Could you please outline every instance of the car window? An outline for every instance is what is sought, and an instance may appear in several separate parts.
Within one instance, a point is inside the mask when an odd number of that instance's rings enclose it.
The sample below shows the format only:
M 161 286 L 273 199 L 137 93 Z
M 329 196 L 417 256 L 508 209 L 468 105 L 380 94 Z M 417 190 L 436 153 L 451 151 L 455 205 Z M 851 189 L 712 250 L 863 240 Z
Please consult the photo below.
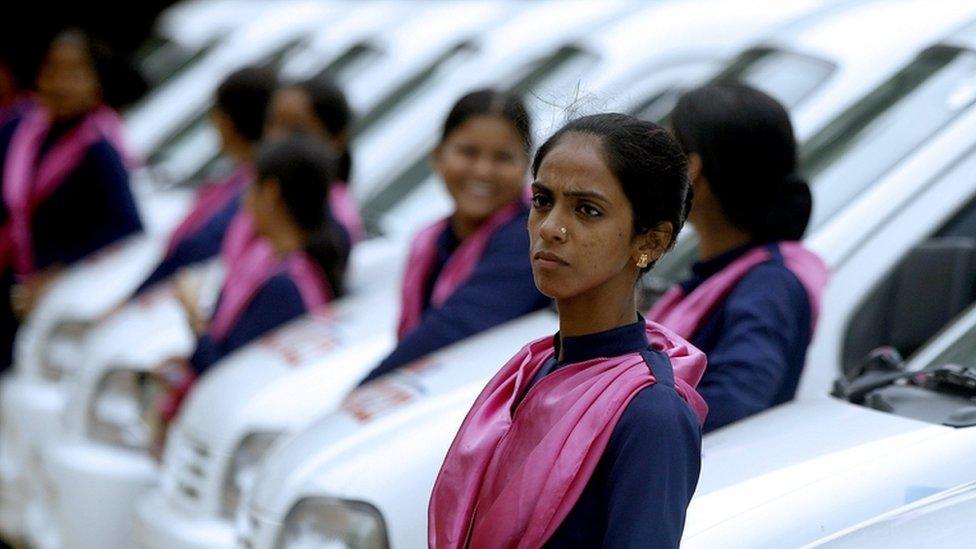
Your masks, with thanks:
M 810 140 L 804 150 L 804 170 L 814 185 L 822 187 L 810 224 L 815 227 L 821 224 L 906 157 L 929 141 L 935 134 L 976 102 L 976 53 L 950 48 L 934 48 L 925 52 L 905 68 L 838 117 Z
M 750 85 L 764 91 L 778 100 L 789 110 L 793 109 L 824 83 L 836 69 L 833 63 L 822 59 L 789 51 L 772 48 L 756 48 L 744 52 L 716 77 L 716 80 L 736 80 Z

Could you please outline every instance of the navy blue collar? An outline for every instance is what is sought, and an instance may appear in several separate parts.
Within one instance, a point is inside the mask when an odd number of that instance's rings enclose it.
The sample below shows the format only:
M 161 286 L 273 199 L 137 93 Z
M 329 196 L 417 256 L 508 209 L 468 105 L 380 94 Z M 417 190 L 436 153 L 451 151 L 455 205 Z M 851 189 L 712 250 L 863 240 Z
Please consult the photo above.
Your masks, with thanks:
M 634 323 L 601 332 L 579 336 L 561 338 L 558 332 L 554 335 L 554 346 L 557 357 L 562 343 L 563 360 L 559 364 L 576 363 L 598 358 L 609 358 L 643 350 L 649 347 L 646 332 L 646 326 L 644 318 L 638 314 L 638 320 Z
M 760 245 L 754 242 L 750 242 L 722 253 L 719 255 L 706 261 L 697 262 L 691 266 L 692 275 L 689 279 L 681 283 L 682 288 L 685 293 L 689 293 L 706 280 L 715 274 L 721 271 L 733 262 L 741 257 L 746 253 Z

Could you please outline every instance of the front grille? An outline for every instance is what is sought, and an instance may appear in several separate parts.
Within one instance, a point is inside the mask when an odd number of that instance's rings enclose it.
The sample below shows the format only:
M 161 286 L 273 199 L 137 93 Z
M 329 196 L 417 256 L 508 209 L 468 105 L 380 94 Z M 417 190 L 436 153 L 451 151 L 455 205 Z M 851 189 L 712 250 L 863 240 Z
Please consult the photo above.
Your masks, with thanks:
M 165 460 L 164 490 L 178 505 L 192 511 L 202 510 L 203 502 L 203 494 L 207 483 L 207 479 L 214 462 L 212 452 L 208 445 L 196 439 L 184 431 L 180 430 L 172 434 L 177 438 L 167 447 L 167 453 Z

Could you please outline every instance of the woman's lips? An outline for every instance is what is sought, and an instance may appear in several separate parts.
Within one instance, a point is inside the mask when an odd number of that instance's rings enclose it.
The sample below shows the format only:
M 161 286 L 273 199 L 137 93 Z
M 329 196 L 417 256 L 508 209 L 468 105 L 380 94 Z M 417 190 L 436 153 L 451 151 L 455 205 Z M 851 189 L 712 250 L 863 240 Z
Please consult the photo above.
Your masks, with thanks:
M 545 251 L 538 251 L 533 256 L 533 260 L 540 266 L 548 268 L 555 268 L 569 265 L 569 263 L 556 254 Z

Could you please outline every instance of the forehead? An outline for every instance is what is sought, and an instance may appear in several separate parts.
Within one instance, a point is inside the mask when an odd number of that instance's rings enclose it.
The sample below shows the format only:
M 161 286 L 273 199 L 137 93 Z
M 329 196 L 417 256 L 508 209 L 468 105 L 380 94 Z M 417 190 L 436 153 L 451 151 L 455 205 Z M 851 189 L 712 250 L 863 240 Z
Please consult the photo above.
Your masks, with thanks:
M 603 153 L 603 145 L 599 137 L 578 133 L 568 133 L 546 155 L 540 165 L 536 179 L 541 183 L 555 190 L 591 191 L 600 193 L 609 198 L 624 198 L 620 183 L 605 161 Z
M 451 141 L 497 147 L 521 147 L 522 143 L 521 137 L 511 122 L 501 116 L 491 115 L 477 115 L 467 119 L 449 133 L 446 140 Z
M 273 95 L 272 100 L 274 107 L 288 109 L 286 108 L 309 110 L 311 109 L 311 103 L 310 99 L 305 91 L 299 87 L 295 86 L 278 89 Z
M 83 42 L 76 40 L 67 40 L 59 40 L 52 43 L 47 53 L 46 58 L 46 63 L 71 64 L 90 64 L 90 60 L 87 48 Z

